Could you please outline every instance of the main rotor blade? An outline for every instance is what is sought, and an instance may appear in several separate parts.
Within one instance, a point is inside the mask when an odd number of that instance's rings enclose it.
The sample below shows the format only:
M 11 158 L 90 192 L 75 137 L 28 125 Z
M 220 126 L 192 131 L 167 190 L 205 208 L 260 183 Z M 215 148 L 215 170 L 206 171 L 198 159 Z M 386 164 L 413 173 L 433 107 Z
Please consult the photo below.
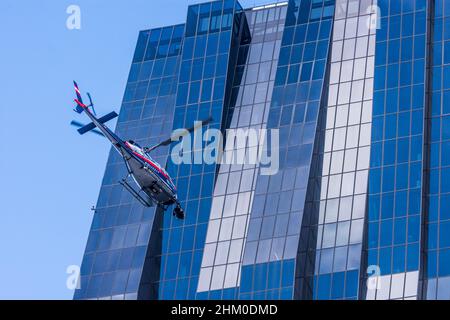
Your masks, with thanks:
M 71 125 L 78 128 L 84 127 L 85 125 L 77 121 L 73 120 L 72 122 L 71 120 Z M 103 133 L 96 129 L 92 130 L 91 131 L 91 132 L 100 136 L 104 137 Z
M 187 134 L 191 133 L 195 130 L 207 125 L 214 119 L 210 116 L 207 120 L 202 120 L 200 124 L 195 125 L 187 129 L 185 129 L 181 132 L 176 134 L 172 134 L 170 138 L 165 140 L 154 146 L 148 148 L 144 148 L 145 152 L 150 152 L 157 148 L 161 146 L 165 146 L 169 145 L 173 142 L 178 140 L 180 138 L 187 135 Z

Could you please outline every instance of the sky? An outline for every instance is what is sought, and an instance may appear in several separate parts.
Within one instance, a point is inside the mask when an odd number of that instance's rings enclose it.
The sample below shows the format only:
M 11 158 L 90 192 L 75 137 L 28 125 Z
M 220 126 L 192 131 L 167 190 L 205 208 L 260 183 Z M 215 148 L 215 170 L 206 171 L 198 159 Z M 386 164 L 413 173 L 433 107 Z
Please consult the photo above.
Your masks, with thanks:
M 0 163 L 0 272 L 0 299 L 72 299 L 73 291 L 67 288 L 67 267 L 81 263 L 93 213 L 90 208 L 96 203 L 110 147 L 106 141 L 95 135 L 80 136 L 70 124 L 71 120 L 85 121 L 85 119 L 72 111 L 74 94 L 71 80 L 77 80 L 83 93 L 88 90 L 93 97 L 97 113 L 104 114 L 112 110 L 119 111 L 139 30 L 186 22 L 187 5 L 206 1 L 198 0 L 137 0 L 119 1 L 97 0 L 26 0 L 0 0 L 0 38 L 2 42 L 0 53 L 0 136 L 1 140 Z M 70 5 L 78 5 L 81 11 L 81 30 L 69 30 L 65 24 L 70 15 L 65 12 Z M 244 7 L 273 3 L 277 0 L 241 0 Z

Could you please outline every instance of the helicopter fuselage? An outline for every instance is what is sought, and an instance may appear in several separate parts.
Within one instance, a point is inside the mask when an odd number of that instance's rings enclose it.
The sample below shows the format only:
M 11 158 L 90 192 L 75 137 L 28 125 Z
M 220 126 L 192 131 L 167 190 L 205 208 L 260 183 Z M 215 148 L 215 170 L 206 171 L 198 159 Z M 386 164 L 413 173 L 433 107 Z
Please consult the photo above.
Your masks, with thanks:
M 170 205 L 175 203 L 177 192 L 176 194 L 176 189 L 167 173 L 159 166 L 159 164 L 145 156 L 134 151 L 128 146 L 128 142 L 125 142 L 123 146 L 117 148 L 125 161 L 129 173 L 133 178 L 137 185 L 155 202 L 165 205 Z
M 128 141 L 124 141 L 96 118 L 87 107 L 83 109 L 92 122 L 111 143 L 114 147 L 122 156 L 126 164 L 129 173 L 133 178 L 135 182 L 148 197 L 157 204 L 167 206 L 177 202 L 177 193 L 176 188 L 171 179 L 162 167 L 143 152 L 138 152 L 140 149 L 133 146 Z

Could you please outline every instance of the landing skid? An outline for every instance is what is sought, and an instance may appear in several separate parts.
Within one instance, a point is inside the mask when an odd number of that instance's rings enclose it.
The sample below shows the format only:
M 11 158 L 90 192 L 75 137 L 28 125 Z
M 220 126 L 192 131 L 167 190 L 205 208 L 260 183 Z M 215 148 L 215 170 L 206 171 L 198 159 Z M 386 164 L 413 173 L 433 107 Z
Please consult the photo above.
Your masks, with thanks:
M 151 203 L 147 200 L 139 193 L 143 190 L 140 190 L 139 192 L 134 189 L 126 180 L 125 178 L 118 182 L 137 200 L 144 206 L 147 207 L 151 207 L 153 203 Z M 182 209 L 181 205 L 178 200 L 174 197 L 173 202 L 176 206 L 173 211 L 173 215 L 177 218 L 181 220 L 183 220 L 185 216 L 184 210 Z M 158 203 L 156 200 L 152 199 L 151 201 L 155 202 L 158 207 L 162 208 L 163 211 L 166 211 L 168 209 L 169 205 L 165 205 L 161 203 Z
M 133 188 L 126 180 L 125 178 L 118 182 L 137 200 L 143 205 L 147 207 L 151 207 L 152 205 Z

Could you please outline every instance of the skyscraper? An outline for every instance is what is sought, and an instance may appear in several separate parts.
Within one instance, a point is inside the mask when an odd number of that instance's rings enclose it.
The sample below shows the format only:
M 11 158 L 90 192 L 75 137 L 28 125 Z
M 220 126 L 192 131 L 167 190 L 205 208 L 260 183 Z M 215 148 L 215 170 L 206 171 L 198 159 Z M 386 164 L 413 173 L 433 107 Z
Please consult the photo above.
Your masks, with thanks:
M 175 219 L 172 214 L 157 207 L 145 208 L 118 183 L 127 173 L 122 159 L 112 151 L 108 161 L 81 268 L 80 288 L 74 293 L 76 299 L 450 299 L 450 106 L 450 2 L 439 0 L 294 0 L 245 9 L 235 0 L 222 0 L 189 6 L 185 24 L 140 31 L 116 130 L 120 136 L 150 146 L 168 137 L 173 130 L 192 126 L 197 121 L 212 117 L 203 136 L 186 138 L 194 150 L 182 150 L 183 159 L 193 160 L 176 162 L 174 145 L 155 150 L 152 156 L 167 169 L 178 188 L 178 197 L 186 213 L 185 220 Z M 277 160 L 275 170 L 267 170 L 267 163 L 207 161 L 201 156 L 213 138 L 208 132 L 223 133 L 225 150 L 236 150 L 247 156 L 266 153 Z M 252 131 L 265 134 L 261 144 L 251 143 L 249 135 Z M 242 141 L 238 135 L 247 134 Z

